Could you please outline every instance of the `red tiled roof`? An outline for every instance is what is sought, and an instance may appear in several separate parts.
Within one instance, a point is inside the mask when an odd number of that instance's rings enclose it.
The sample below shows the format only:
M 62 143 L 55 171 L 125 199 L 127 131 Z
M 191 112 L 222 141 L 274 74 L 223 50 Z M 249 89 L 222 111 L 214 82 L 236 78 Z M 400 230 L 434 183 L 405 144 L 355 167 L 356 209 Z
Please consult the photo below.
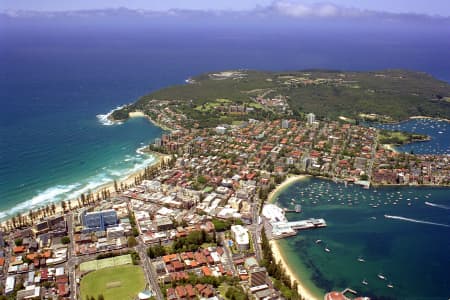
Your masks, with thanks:
M 13 248 L 13 252 L 16 253 L 21 253 L 25 251 L 25 247 L 23 246 L 17 246 Z
M 349 300 L 340 292 L 333 291 L 328 293 L 327 293 L 324 298 L 326 300 Z
M 205 277 L 206 276 L 212 276 L 212 273 L 209 267 L 203 266 L 201 269 Z

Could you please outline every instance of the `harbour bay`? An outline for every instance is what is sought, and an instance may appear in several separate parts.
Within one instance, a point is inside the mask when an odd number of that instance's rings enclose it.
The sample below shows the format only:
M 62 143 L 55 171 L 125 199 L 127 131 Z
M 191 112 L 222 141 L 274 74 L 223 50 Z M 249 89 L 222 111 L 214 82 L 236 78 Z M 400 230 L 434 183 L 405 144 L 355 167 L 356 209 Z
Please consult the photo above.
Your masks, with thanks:
M 332 290 L 342 290 L 349 287 L 364 295 L 388 299 L 445 299 L 448 293 L 449 279 L 445 272 L 450 266 L 448 261 L 450 224 L 449 205 L 447 197 L 449 188 L 413 187 L 383 187 L 368 190 L 357 186 L 346 186 L 322 179 L 310 178 L 294 183 L 279 193 L 277 202 L 283 207 L 291 208 L 295 204 L 302 204 L 302 214 L 287 213 L 287 218 L 291 221 L 313 217 L 326 219 L 328 226 L 322 229 L 300 232 L 297 236 L 278 241 L 288 261 L 293 262 L 292 268 L 308 287 L 317 294 Z

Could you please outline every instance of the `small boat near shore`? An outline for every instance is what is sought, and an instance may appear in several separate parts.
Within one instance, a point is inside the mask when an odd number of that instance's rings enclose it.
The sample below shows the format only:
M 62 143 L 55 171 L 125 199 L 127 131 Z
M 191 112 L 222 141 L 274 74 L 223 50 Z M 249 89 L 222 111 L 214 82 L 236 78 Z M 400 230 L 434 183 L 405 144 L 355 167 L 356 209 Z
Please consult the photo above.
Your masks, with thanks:
M 360 262 L 365 262 L 365 259 L 362 257 L 358 257 L 357 261 L 358 260 Z
M 323 241 L 319 239 L 314 242 L 317 244 L 319 244 Z
M 331 250 L 327 247 L 325 247 L 324 251 L 327 252 L 331 252 Z
M 390 283 L 386 285 L 388 286 L 386 287 L 390 288 L 394 288 L 394 285 L 391 283 Z
M 386 280 L 386 278 L 383 274 L 379 273 L 378 275 L 377 273 L 377 277 L 382 280 Z
M 362 279 L 364 280 L 361 282 L 363 285 L 368 285 L 368 283 L 366 279 Z

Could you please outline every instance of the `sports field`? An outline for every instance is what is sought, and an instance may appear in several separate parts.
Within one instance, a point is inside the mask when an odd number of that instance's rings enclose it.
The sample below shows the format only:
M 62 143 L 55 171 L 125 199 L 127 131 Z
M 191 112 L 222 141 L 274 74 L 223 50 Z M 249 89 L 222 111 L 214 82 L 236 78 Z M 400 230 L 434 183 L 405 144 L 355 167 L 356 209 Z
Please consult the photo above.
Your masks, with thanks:
M 102 259 L 98 260 L 94 260 L 82 263 L 80 266 L 80 271 L 85 272 L 93 271 L 98 270 L 109 267 L 124 265 L 128 264 L 132 264 L 132 259 L 130 254 L 126 255 L 124 255 L 115 257 Z
M 137 294 L 145 288 L 145 280 L 143 271 L 141 267 L 133 265 L 123 265 L 120 266 L 104 268 L 90 273 L 86 275 L 82 278 L 80 288 L 82 300 L 86 299 L 87 295 L 97 298 L 99 294 L 103 294 L 105 300 L 131 300 L 136 298 Z

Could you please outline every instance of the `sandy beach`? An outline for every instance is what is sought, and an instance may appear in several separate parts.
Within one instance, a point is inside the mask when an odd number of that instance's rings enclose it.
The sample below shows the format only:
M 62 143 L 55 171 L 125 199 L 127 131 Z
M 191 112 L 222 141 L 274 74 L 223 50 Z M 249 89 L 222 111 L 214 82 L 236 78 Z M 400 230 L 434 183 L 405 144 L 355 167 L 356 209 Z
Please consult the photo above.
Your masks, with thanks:
M 130 118 L 142 117 L 146 117 L 146 116 L 143 112 L 139 111 L 133 111 L 135 112 L 130 112 L 129 115 Z
M 393 152 L 397 152 L 396 153 L 398 152 L 395 148 L 393 144 L 383 144 L 383 146 L 384 148 Z
M 171 128 L 154 120 L 148 115 L 141 111 L 132 111 L 134 112 L 129 112 L 129 117 L 132 118 L 138 118 L 142 117 L 146 118 L 152 123 L 156 126 L 157 126 L 163 129 L 163 130 L 170 131 L 175 130 Z
M 120 187 L 121 184 L 131 186 L 135 184 L 135 177 L 139 176 L 143 171 L 144 168 L 149 166 L 146 166 L 141 169 L 134 172 L 123 179 L 116 180 Z M 105 184 L 98 187 L 91 192 L 94 196 L 104 190 L 109 191 L 112 196 L 116 195 L 115 194 L 114 185 L 114 181 Z M 151 165 L 160 165 L 161 161 L 171 159 L 171 156 L 162 154 L 152 153 L 156 159 Z M 77 199 L 71 199 L 65 200 L 67 207 L 69 207 L 73 210 L 77 210 L 79 207 L 78 197 Z M 55 202 L 56 206 L 55 213 L 54 215 L 59 215 L 63 214 L 62 208 L 59 202 Z M 28 222 L 29 220 L 29 212 L 22 212 L 21 216 Z M 11 218 L 1 221 L 0 226 L 5 228 L 7 227 L 7 223 L 13 216 Z M 33 209 L 34 213 L 38 211 L 40 207 Z M 39 219 L 43 216 L 38 216 L 37 219 Z
M 313 295 L 302 283 L 301 279 L 294 273 L 284 257 L 280 248 L 277 241 L 270 241 L 271 248 L 275 259 L 277 262 L 280 261 L 287 274 L 288 274 L 292 281 L 296 281 L 298 284 L 297 288 L 299 293 L 303 299 L 308 300 L 314 300 L 318 298 Z M 304 179 L 308 177 L 307 175 L 294 175 L 290 176 L 273 190 L 268 196 L 268 202 L 273 204 L 278 193 L 282 191 L 287 187 L 297 181 Z
M 299 180 L 301 180 L 306 178 L 310 175 L 292 175 L 288 177 L 280 184 L 273 190 L 272 190 L 268 196 L 268 202 L 270 203 L 274 202 L 275 198 L 276 195 L 280 192 L 286 187 Z
M 280 248 L 277 242 L 278 241 L 270 241 L 271 248 L 275 259 L 277 262 L 279 261 L 292 281 L 296 280 L 295 281 L 299 284 L 297 286 L 298 292 L 302 298 L 302 299 L 309 300 L 316 300 L 320 298 L 315 297 L 302 283 L 301 279 L 294 273 L 284 257 Z

